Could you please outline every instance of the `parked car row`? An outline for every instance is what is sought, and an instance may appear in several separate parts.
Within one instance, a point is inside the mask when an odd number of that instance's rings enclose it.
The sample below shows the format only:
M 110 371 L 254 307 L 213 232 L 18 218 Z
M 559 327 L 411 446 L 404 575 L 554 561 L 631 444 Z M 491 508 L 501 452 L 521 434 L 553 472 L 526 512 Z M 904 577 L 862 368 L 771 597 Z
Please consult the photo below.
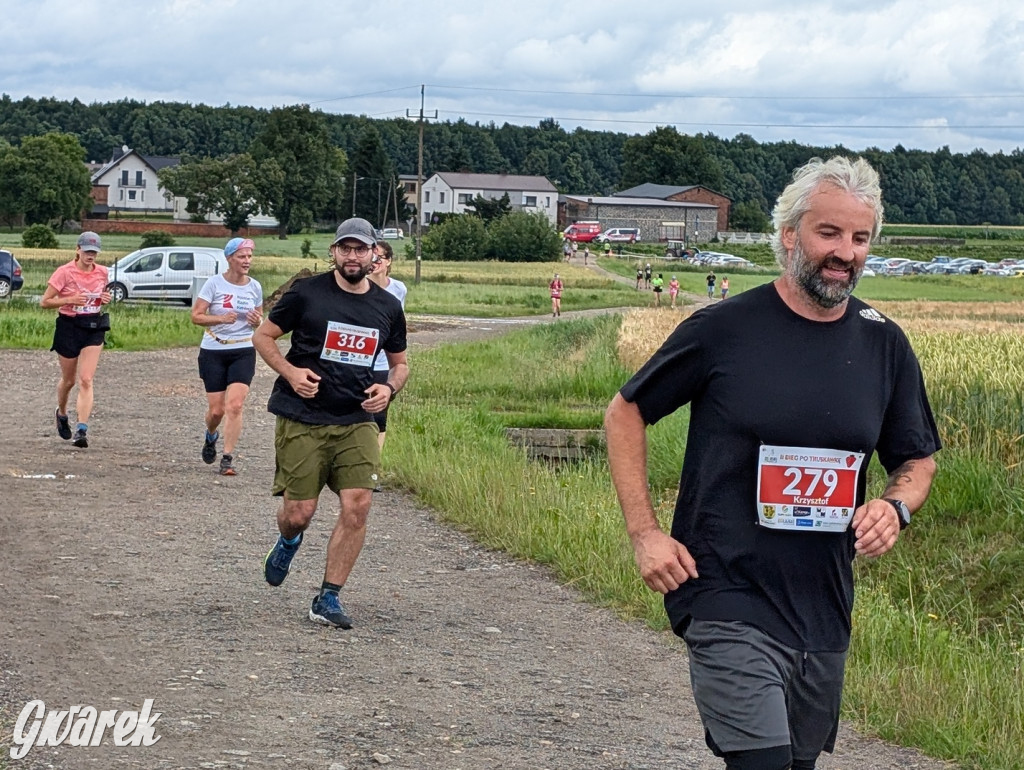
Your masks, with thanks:
M 1012 276 L 1024 273 L 1024 261 L 1003 260 L 996 265 L 985 260 L 964 257 L 958 258 L 951 258 L 947 256 L 937 256 L 929 262 L 900 258 L 887 258 L 873 255 L 869 255 L 866 261 L 866 269 L 872 270 L 877 275 L 909 275 L 922 274 L 926 275 L 977 274 L 1005 276 Z

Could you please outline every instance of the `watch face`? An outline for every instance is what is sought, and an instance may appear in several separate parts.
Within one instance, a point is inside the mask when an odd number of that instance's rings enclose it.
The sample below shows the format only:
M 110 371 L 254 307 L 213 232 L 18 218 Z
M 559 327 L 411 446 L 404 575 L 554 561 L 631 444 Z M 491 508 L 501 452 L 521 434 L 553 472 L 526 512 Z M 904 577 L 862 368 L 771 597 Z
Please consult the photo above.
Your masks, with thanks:
M 897 512 L 900 521 L 901 529 L 909 525 L 911 518 L 909 510 L 905 503 L 899 500 L 893 499 L 889 499 L 888 502 L 893 505 Z

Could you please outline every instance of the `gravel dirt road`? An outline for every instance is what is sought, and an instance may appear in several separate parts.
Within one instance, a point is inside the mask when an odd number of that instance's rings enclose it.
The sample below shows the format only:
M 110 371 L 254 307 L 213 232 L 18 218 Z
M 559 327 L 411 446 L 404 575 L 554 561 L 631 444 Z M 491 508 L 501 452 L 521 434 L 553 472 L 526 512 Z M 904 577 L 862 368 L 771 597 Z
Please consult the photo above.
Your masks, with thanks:
M 582 602 L 572 589 L 556 583 L 545 570 L 480 547 L 396 489 L 376 495 L 366 546 L 344 593 L 356 627 L 348 633 L 316 626 L 306 619 L 309 602 L 321 580 L 326 543 L 338 504 L 327 492 L 285 585 L 275 589 L 263 582 L 260 561 L 275 538 L 275 501 L 268 495 L 273 463 L 271 416 L 264 410 L 273 375 L 261 362 L 246 412 L 235 478 L 221 478 L 199 459 L 204 400 L 192 349 L 150 353 L 105 353 L 101 361 L 88 450 L 77 450 L 57 437 L 52 421 L 57 365 L 54 353 L 0 350 L 5 412 L 0 425 L 2 496 L 0 538 L 0 768 L 272 768 L 336 770 L 379 767 L 430 769 L 715 768 L 690 698 L 685 650 L 681 643 Z M 8 760 L 16 719 L 33 698 L 52 708 L 138 709 L 153 698 L 155 745 L 117 748 L 108 737 L 97 747 L 35 747 L 21 760 Z M 861 737 L 844 726 L 837 754 L 819 764 L 827 770 L 943 767 L 906 750 Z M 410 355 L 413 383 L 419 346 L 496 334 L 515 323 L 450 319 L 417 323 Z

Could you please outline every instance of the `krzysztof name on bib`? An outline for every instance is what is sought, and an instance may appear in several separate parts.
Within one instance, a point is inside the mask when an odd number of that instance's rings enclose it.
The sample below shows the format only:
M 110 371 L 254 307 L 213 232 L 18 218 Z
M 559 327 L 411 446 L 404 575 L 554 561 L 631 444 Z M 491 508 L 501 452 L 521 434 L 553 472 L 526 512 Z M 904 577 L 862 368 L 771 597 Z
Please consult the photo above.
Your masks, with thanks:
M 759 450 L 757 492 L 757 511 L 759 524 L 767 528 L 781 530 L 809 530 L 823 532 L 844 532 L 849 526 L 855 509 L 858 477 L 865 453 L 840 450 L 762 445 Z

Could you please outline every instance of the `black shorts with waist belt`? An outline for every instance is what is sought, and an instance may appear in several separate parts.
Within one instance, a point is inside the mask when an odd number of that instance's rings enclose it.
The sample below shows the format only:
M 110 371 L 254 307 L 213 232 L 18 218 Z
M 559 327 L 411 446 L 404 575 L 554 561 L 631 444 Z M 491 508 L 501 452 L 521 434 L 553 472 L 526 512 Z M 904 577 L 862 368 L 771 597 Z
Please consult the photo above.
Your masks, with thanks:
M 223 350 L 212 350 L 200 348 L 198 359 L 199 372 L 207 393 L 217 393 L 224 392 L 230 384 L 240 383 L 249 386 L 254 378 L 256 361 L 256 350 L 250 346 L 241 348 L 227 348 Z
M 65 314 L 58 314 L 53 341 L 50 349 L 65 358 L 73 359 L 78 357 L 84 348 L 94 346 L 102 346 L 105 341 L 105 331 L 77 326 L 75 317 Z

